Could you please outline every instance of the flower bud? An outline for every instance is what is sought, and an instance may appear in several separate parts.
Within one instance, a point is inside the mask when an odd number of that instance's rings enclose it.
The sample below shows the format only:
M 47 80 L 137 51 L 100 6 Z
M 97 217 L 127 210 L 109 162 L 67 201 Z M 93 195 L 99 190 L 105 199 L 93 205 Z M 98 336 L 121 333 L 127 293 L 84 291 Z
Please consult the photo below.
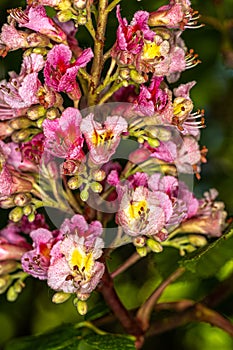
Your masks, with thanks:
M 0 294 L 6 293 L 5 292 L 11 283 L 12 279 L 10 275 L 8 274 L 6 274 L 0 277 Z
M 18 294 L 21 293 L 22 290 L 24 286 L 23 282 L 19 280 L 17 280 L 14 285 L 15 292 Z
M 8 290 L 6 296 L 8 301 L 13 302 L 17 299 L 18 295 L 18 294 L 15 289 L 14 286 L 11 286 Z
M 61 22 L 66 22 L 72 19 L 73 18 L 73 14 L 71 10 L 69 9 L 65 9 L 67 10 L 64 10 L 57 12 L 57 17 L 60 23 Z
M 100 193 L 103 189 L 102 185 L 98 182 L 92 182 L 90 186 L 93 192 L 98 193 Z
M 15 205 L 20 206 L 18 207 L 23 207 L 31 201 L 31 197 L 30 193 L 19 193 L 15 195 L 14 200 Z
M 162 141 L 169 141 L 171 138 L 171 134 L 170 130 L 167 129 L 162 127 L 150 126 L 146 126 L 145 130 L 146 132 L 149 137 L 158 139 Z
M 74 7 L 77 9 L 84 9 L 86 6 L 87 0 L 74 0 L 73 3 Z
M 142 236 L 137 236 L 139 237 L 135 237 L 133 240 L 133 243 L 135 246 L 141 248 L 139 247 L 144 247 L 146 242 L 146 238 Z
M 146 80 L 140 73 L 139 74 L 137 70 L 133 69 L 131 70 L 130 71 L 130 78 L 135 82 L 139 84 L 142 84 L 146 82 Z
M 31 135 L 36 134 L 41 132 L 41 130 L 33 128 L 34 129 L 29 128 L 27 129 L 23 129 L 19 131 L 14 132 L 11 137 L 13 142 L 17 143 L 22 142 L 26 142 Z
M 158 242 L 150 238 L 147 241 L 147 245 L 152 251 L 156 253 L 160 253 L 163 249 L 162 245 Z
M 145 257 L 147 254 L 147 249 L 144 245 L 143 247 L 136 247 L 137 252 L 141 257 Z
M 46 112 L 46 118 L 50 120 L 53 120 L 59 117 L 60 115 L 60 114 L 57 108 L 54 108 L 53 107 L 49 108 Z
M 120 73 L 120 77 L 125 80 L 129 79 L 130 76 L 129 69 L 125 68 L 126 69 L 121 69 L 119 75 Z
M 41 54 L 42 56 L 46 56 L 48 52 L 48 50 L 46 48 L 42 47 L 37 47 L 33 49 L 32 52 L 37 54 Z
M 80 192 L 80 197 L 82 201 L 86 202 L 87 201 L 89 197 L 89 193 L 87 188 L 86 188 Z
M 66 10 L 70 8 L 71 8 L 72 4 L 71 4 L 70 0 L 62 0 L 57 6 L 61 11 Z
M 106 174 L 104 170 L 99 169 L 94 171 L 93 171 L 92 175 L 93 179 L 99 182 L 104 180 L 106 176 Z
M 90 294 L 86 293 L 87 294 L 77 292 L 77 296 L 79 300 L 84 301 L 86 301 L 90 296 Z
M 47 110 L 43 107 L 45 106 L 38 105 L 37 106 L 33 106 L 28 109 L 27 114 L 28 118 L 31 120 L 36 120 L 45 115 L 46 111 Z
M 197 247 L 202 247 L 206 245 L 207 244 L 207 240 L 204 236 L 198 235 L 189 235 L 188 238 L 189 238 L 189 242 L 193 245 Z
M 0 276 L 6 274 L 10 273 L 14 271 L 18 268 L 18 263 L 14 260 L 8 260 L 4 261 L 1 261 L 0 264 Z M 1 290 L 1 286 L 0 284 L 0 288 Z M 1 281 L 0 283 L 1 285 Z
M 78 24 L 81 25 L 85 25 L 87 22 L 87 17 L 82 15 L 83 16 L 79 16 L 77 20 Z
M 79 314 L 83 316 L 86 315 L 88 309 L 87 304 L 85 301 L 79 300 L 78 299 L 77 306 L 77 310 Z
M 32 213 L 27 216 L 29 217 L 27 217 L 29 222 L 32 223 L 35 219 L 35 214 L 33 211 Z
M 32 33 L 27 36 L 27 41 L 30 47 L 48 47 L 50 43 L 50 39 L 46 36 L 42 34 L 38 33 Z
M 79 176 L 77 177 L 73 177 L 69 179 L 67 183 L 68 187 L 72 190 L 76 190 L 77 189 L 81 186 L 83 182 L 83 178 Z
M 147 141 L 150 146 L 154 148 L 158 147 L 160 144 L 159 140 L 158 139 L 148 138 Z
M 43 117 L 39 118 L 36 122 L 36 126 L 41 129 L 42 127 L 42 125 L 44 121 L 45 117 Z
M 14 131 L 11 126 L 10 126 L 8 121 L 4 121 L 0 122 L 0 139 L 4 139 L 12 134 L 13 130 Z
M 9 123 L 12 128 L 16 130 L 23 129 L 29 128 L 28 127 L 33 125 L 33 122 L 29 119 L 26 117 L 19 117 L 17 118 L 16 118 L 10 121 Z
M 29 215 L 33 212 L 33 208 L 32 205 L 26 205 L 23 209 L 23 211 L 24 215 L 28 216 Z
M 23 216 L 23 209 L 20 207 L 15 207 L 14 210 L 13 208 L 9 214 L 9 219 L 14 222 L 19 222 Z
M 0 208 L 7 209 L 11 208 L 15 206 L 14 199 L 13 195 L 12 197 L 7 198 L 2 200 L 0 200 Z
M 56 304 L 60 304 L 66 301 L 70 298 L 71 294 L 70 293 L 58 292 L 54 294 L 52 298 L 52 302 Z

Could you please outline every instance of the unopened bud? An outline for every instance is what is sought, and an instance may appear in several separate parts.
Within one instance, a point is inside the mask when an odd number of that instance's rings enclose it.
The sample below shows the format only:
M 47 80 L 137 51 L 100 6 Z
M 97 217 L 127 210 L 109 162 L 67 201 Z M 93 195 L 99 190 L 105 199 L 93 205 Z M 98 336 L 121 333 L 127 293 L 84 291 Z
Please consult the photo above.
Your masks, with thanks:
M 129 85 L 128 81 L 127 80 L 123 80 L 122 83 L 122 84 L 124 87 L 128 87 Z
M 85 293 L 81 293 L 77 292 L 77 296 L 79 300 L 84 301 L 86 301 L 90 296 L 91 295 L 87 293 L 83 294 Z
M 12 197 L 7 198 L 3 200 L 0 200 L 0 208 L 7 209 L 11 208 L 15 206 L 14 199 L 13 195 Z
M 166 128 L 162 127 L 159 127 L 147 125 L 145 129 L 146 132 L 149 137 L 158 139 L 162 141 L 169 141 L 171 138 L 171 131 Z M 149 119 L 146 119 L 146 123 L 147 121 Z
M 41 54 L 42 56 L 46 56 L 48 52 L 48 50 L 46 48 L 42 47 L 35 47 L 37 48 L 33 48 L 32 52 L 37 54 Z
M 15 207 L 14 210 L 13 208 L 9 214 L 9 219 L 14 222 L 19 222 L 23 216 L 23 209 L 20 207 Z
M 18 295 L 18 294 L 15 289 L 14 286 L 11 286 L 8 290 L 6 296 L 8 301 L 13 302 L 17 299 Z
M 41 132 L 41 130 L 33 128 L 34 129 L 29 128 L 27 129 L 23 129 L 19 131 L 14 132 L 11 137 L 13 142 L 17 143 L 22 142 L 26 142 L 29 138 L 30 136 L 34 134 L 35 135 Z
M 139 84 L 142 84 L 146 82 L 146 80 L 140 73 L 139 74 L 137 70 L 133 69 L 131 70 L 130 71 L 130 76 L 133 81 Z
M 41 129 L 42 127 L 42 125 L 45 119 L 45 117 L 43 117 L 39 118 L 36 122 L 36 126 Z
M 133 240 L 133 243 L 135 246 L 141 248 L 139 247 L 144 247 L 146 242 L 146 238 L 142 236 L 137 236 L 139 237 L 135 237 Z
M 28 216 L 29 215 L 33 212 L 33 207 L 30 205 L 26 205 L 23 209 L 23 211 L 24 215 Z
M 33 211 L 32 213 L 27 216 L 29 217 L 27 217 L 29 222 L 32 223 L 35 219 L 35 214 Z
M 11 283 L 12 279 L 10 275 L 7 274 L 0 277 L 0 294 L 6 293 L 5 292 Z
M 31 201 L 31 197 L 30 193 L 19 193 L 15 195 L 14 200 L 15 205 L 20 206 L 18 207 L 23 207 Z
M 86 6 L 87 0 L 74 0 L 73 3 L 74 7 L 77 9 L 84 9 Z
M 54 294 L 52 298 L 52 302 L 56 304 L 60 304 L 66 301 L 70 298 L 71 294 L 70 293 L 58 292 Z
M 85 25 L 87 22 L 87 17 L 85 16 L 79 16 L 77 20 L 77 23 L 80 25 Z
M 83 178 L 79 176 L 77 177 L 73 177 L 69 179 L 67 183 L 68 187 L 72 190 L 76 190 L 77 189 L 81 186 L 83 182 Z
M 67 10 L 64 10 L 57 12 L 57 17 L 60 23 L 61 22 L 66 22 L 72 19 L 73 15 L 72 11 L 69 9 L 65 9 Z
M 24 129 L 29 127 L 29 126 L 33 125 L 32 121 L 26 117 L 19 117 L 17 118 L 16 118 L 10 121 L 9 123 L 12 128 L 16 130 L 20 129 Z
M 88 188 L 87 190 L 86 188 L 80 192 L 80 197 L 82 201 L 86 202 L 88 200 L 89 196 Z
M 147 254 L 147 249 L 144 245 L 144 247 L 136 247 L 137 252 L 141 257 L 145 257 Z
M 99 170 L 95 170 L 92 175 L 93 179 L 99 182 L 104 180 L 106 176 L 106 174 L 104 170 L 98 169 Z
M 96 182 L 92 182 L 90 186 L 93 192 L 98 193 L 100 193 L 103 189 L 102 185 L 100 183 Z
M 14 271 L 18 268 L 18 263 L 14 260 L 4 260 L 6 261 L 1 261 L 0 264 L 0 275 L 2 275 L 10 273 Z M 1 290 L 1 286 L 0 284 L 0 288 Z
M 46 118 L 50 120 L 53 120 L 59 117 L 60 115 L 60 114 L 57 108 L 54 108 L 53 107 L 49 108 L 46 112 Z
M 87 304 L 85 301 L 79 300 L 78 299 L 77 306 L 77 310 L 79 314 L 83 316 L 86 315 L 88 309 Z
M 152 251 L 156 253 L 160 253 L 163 249 L 162 245 L 158 242 L 157 241 L 150 238 L 147 241 L 147 245 Z
M 46 111 L 47 110 L 43 107 L 45 106 L 38 105 L 37 106 L 33 106 L 28 109 L 27 114 L 28 118 L 32 120 L 36 120 L 45 115 Z
M 120 72 L 120 76 L 121 78 L 126 80 L 129 79 L 130 75 L 129 73 L 129 69 L 125 68 L 127 69 L 121 69 Z
M 189 238 L 189 242 L 193 245 L 197 247 L 202 247 L 206 245 L 207 244 L 207 240 L 204 236 L 198 235 L 189 235 L 188 238 Z
M 22 290 L 25 285 L 24 285 L 22 281 L 19 280 L 18 279 L 14 285 L 15 292 L 19 294 L 19 292 L 20 294 Z
M 158 147 L 160 144 L 159 140 L 157 139 L 148 138 L 147 141 L 150 146 L 154 148 Z

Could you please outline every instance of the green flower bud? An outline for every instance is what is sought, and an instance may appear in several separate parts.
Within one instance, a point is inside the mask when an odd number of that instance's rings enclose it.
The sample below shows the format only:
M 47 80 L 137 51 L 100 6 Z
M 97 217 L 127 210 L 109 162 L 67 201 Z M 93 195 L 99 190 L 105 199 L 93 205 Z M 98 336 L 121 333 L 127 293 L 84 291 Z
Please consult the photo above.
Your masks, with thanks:
M 133 240 L 133 243 L 135 246 L 141 248 L 139 247 L 144 247 L 146 243 L 146 238 L 141 236 L 137 237 L 136 236 Z
M 39 105 L 35 106 L 33 106 L 28 109 L 27 114 L 28 118 L 31 120 L 36 120 L 45 115 L 46 111 L 46 110 L 43 106 Z
M 137 252 L 141 257 L 145 257 L 147 254 L 147 249 L 144 245 L 143 247 L 136 247 Z
M 42 128 L 42 125 L 45 119 L 45 117 L 43 117 L 39 118 L 36 122 L 36 126 L 39 128 Z
M 189 238 L 189 242 L 196 247 L 202 247 L 206 245 L 207 244 L 207 240 L 206 237 L 199 235 L 189 235 L 188 238 Z
M 23 214 L 27 216 L 31 214 L 33 211 L 33 207 L 30 205 L 26 205 L 23 209 Z
M 57 17 L 60 23 L 61 22 L 66 22 L 72 19 L 73 18 L 73 14 L 71 10 L 69 9 L 65 9 L 67 10 L 64 10 L 57 12 Z
M 79 314 L 83 316 L 86 315 L 86 314 L 88 310 L 87 303 L 85 301 L 79 300 L 78 299 L 77 306 L 77 310 Z
M 30 136 L 35 135 L 41 132 L 41 130 L 39 129 L 33 128 L 29 128 L 27 129 L 23 129 L 19 131 L 14 132 L 11 137 L 13 142 L 17 143 L 22 142 L 27 142 L 30 137 Z
M 153 239 L 149 238 L 147 241 L 147 245 L 152 251 L 156 253 L 160 253 L 163 249 L 163 248 L 160 243 Z
M 26 117 L 18 117 L 18 118 L 11 120 L 9 123 L 12 128 L 15 129 L 15 130 L 28 128 L 28 127 L 33 125 L 34 124 L 31 120 Z
M 90 294 L 85 293 L 87 294 L 85 294 L 77 292 L 77 294 L 78 300 L 85 301 L 90 297 Z
M 82 184 L 83 182 L 83 178 L 80 176 L 76 177 L 72 177 L 68 180 L 67 184 L 68 186 L 71 190 L 75 190 L 79 188 Z
M 30 193 L 19 193 L 15 195 L 14 200 L 15 205 L 20 206 L 18 207 L 23 207 L 31 201 L 31 197 L 32 198 Z
M 72 5 L 70 1 L 68 0 L 63 0 L 56 6 L 60 9 L 58 10 L 66 10 L 70 8 L 71 8 Z
M 35 219 L 35 214 L 33 211 L 32 213 L 28 215 L 28 220 L 31 224 Z
M 14 207 L 15 205 L 14 201 L 14 197 L 13 196 L 0 201 L 0 207 L 4 209 L 8 209 Z
M 87 0 L 73 0 L 73 4 L 76 9 L 84 9 L 86 6 Z
M 98 169 L 99 170 L 95 170 L 92 174 L 93 179 L 99 182 L 104 180 L 106 176 L 106 174 L 104 170 Z
M 13 208 L 9 214 L 9 219 L 14 222 L 19 222 L 23 216 L 23 209 L 20 207 L 15 207 L 14 210 Z
M 0 278 L 0 294 L 6 293 L 5 292 L 11 283 L 12 279 L 10 275 L 8 274 L 4 274 L 6 275 L 2 275 Z
M 71 294 L 70 293 L 58 292 L 54 294 L 52 298 L 52 302 L 56 304 L 60 304 L 66 301 L 70 298 Z
M 46 48 L 42 47 L 37 47 L 33 49 L 32 52 L 38 54 L 42 54 L 40 55 L 46 56 L 48 52 L 48 50 Z
M 130 75 L 129 73 L 129 69 L 125 68 L 126 69 L 121 69 L 119 75 L 120 73 L 120 77 L 125 80 L 129 79 Z
M 87 188 L 86 188 L 80 192 L 80 197 L 82 201 L 86 202 L 87 201 L 89 197 L 89 193 Z
M 51 108 L 49 108 L 46 112 L 46 118 L 50 120 L 53 120 L 61 116 L 60 115 L 60 114 L 58 109 L 53 107 Z
M 6 296 L 8 301 L 13 302 L 17 299 L 18 295 L 18 294 L 15 289 L 14 286 L 11 286 L 8 290 Z
M 15 292 L 18 294 L 21 293 L 22 290 L 24 285 L 23 285 L 22 281 L 18 280 L 14 285 Z
M 130 78 L 135 82 L 139 84 L 142 84 L 146 82 L 146 80 L 140 73 L 139 74 L 137 70 L 133 69 L 131 70 L 130 71 Z
M 93 192 L 98 193 L 100 193 L 103 189 L 102 185 L 100 183 L 96 182 L 92 182 L 90 186 Z
M 159 140 L 158 139 L 148 138 L 147 141 L 150 146 L 154 148 L 158 147 L 160 144 Z

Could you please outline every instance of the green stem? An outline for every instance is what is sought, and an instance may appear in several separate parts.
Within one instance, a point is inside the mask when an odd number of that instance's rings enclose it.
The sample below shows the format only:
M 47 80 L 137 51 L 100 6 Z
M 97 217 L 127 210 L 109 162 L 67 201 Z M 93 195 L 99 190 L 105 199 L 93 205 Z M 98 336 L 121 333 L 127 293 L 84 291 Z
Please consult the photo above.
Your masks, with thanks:
M 109 5 L 107 9 L 108 12 L 111 12 L 116 6 L 118 4 L 122 1 L 120 0 L 113 0 Z
M 108 0 L 99 0 L 98 15 L 97 26 L 94 44 L 94 57 L 92 65 L 91 74 L 91 80 L 89 86 L 89 91 L 88 102 L 89 106 L 94 105 L 97 103 L 98 96 L 96 92 L 100 79 L 103 65 L 103 53 L 105 37 L 106 25 L 107 25 L 108 11 L 106 11 L 108 4 Z
M 119 82 L 121 83 L 114 83 L 112 86 L 107 92 L 100 100 L 98 104 L 99 105 L 103 104 L 105 102 L 118 90 L 123 86 L 124 86 L 124 81 Z

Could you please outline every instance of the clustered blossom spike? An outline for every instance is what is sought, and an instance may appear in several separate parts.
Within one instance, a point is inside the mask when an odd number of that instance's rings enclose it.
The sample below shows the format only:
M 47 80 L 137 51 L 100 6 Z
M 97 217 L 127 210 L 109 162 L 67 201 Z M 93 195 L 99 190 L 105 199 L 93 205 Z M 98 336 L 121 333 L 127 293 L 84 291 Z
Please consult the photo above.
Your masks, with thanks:
M 219 237 L 226 225 L 226 214 L 223 203 L 216 201 L 217 191 L 212 189 L 198 200 L 187 185 L 179 179 L 179 173 L 195 175 L 200 178 L 201 164 L 206 162 L 207 147 L 199 145 L 200 132 L 205 126 L 203 109 L 195 111 L 189 92 L 197 82 L 191 81 L 172 89 L 169 83 L 177 81 L 184 70 L 194 67 L 200 62 L 192 49 L 188 50 L 181 36 L 184 29 L 197 27 L 198 13 L 192 9 L 189 0 L 175 0 L 153 12 L 137 11 L 130 22 L 121 15 L 120 4 L 115 8 L 118 24 L 115 43 L 103 56 L 100 51 L 104 46 L 104 37 L 98 36 L 92 22 L 93 1 L 28 0 L 26 9 L 18 8 L 9 11 L 8 22 L 2 26 L 0 37 L 0 56 L 5 57 L 9 51 L 23 49 L 23 57 L 20 72 L 9 72 L 9 78 L 0 81 L 0 209 L 10 209 L 8 225 L 0 231 L 0 265 L 7 279 L 1 290 L 6 291 L 14 281 L 16 271 L 21 268 L 25 276 L 29 275 L 47 281 L 48 286 L 55 291 L 74 295 L 80 301 L 85 301 L 98 286 L 106 268 L 104 249 L 110 246 L 112 250 L 120 244 L 133 243 L 138 253 L 143 256 L 149 252 L 162 252 L 163 244 L 177 247 L 182 255 L 197 248 L 195 243 L 183 244 L 178 240 L 173 240 L 177 233 L 186 237 L 196 234 L 204 245 L 210 237 Z M 65 215 L 64 221 L 53 230 L 46 221 L 46 216 L 37 212 L 40 207 L 50 207 Z M 95 39 L 95 46 L 83 48 L 78 45 L 79 25 L 85 25 Z M 51 19 L 46 11 L 46 6 L 52 7 L 56 15 Z M 117 235 L 111 233 L 110 225 L 118 229 Z

